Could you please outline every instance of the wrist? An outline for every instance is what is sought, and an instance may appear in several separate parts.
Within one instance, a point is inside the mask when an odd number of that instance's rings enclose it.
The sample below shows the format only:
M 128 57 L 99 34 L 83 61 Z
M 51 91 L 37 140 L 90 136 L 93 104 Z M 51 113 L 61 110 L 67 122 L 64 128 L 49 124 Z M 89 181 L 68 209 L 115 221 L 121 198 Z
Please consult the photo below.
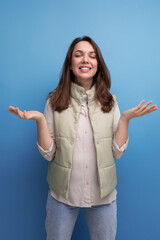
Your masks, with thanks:
M 44 121 L 45 119 L 45 118 L 44 114 L 41 113 L 36 120 L 36 124 L 37 122 L 38 124 Z
M 129 124 L 129 121 L 130 119 L 126 117 L 124 113 L 122 113 L 120 119 L 120 121 L 124 122 L 128 124 Z

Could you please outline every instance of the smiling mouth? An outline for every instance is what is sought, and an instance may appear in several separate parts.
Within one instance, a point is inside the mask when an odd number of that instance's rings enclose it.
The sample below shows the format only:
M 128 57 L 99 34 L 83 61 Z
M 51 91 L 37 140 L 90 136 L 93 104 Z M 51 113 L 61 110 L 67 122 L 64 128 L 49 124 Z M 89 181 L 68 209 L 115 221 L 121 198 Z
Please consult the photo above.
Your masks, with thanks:
M 85 73 L 90 71 L 92 69 L 89 67 L 80 67 L 80 69 L 79 67 L 80 71 Z

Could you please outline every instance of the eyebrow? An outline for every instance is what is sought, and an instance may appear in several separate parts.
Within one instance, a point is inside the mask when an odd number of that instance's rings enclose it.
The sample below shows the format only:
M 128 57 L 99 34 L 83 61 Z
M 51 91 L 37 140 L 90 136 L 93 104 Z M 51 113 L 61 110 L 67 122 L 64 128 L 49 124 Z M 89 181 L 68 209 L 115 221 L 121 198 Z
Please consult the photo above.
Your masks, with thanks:
M 76 50 L 75 53 L 78 52 L 83 53 L 83 51 L 81 50 Z M 95 53 L 95 51 L 91 51 L 88 53 Z

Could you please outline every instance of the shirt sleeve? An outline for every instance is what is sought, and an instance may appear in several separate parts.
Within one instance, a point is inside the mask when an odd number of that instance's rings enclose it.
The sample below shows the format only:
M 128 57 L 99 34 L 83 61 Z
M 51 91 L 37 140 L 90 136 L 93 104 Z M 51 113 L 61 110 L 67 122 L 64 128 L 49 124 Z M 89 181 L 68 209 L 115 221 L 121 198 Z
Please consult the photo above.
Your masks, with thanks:
M 116 142 L 115 138 L 115 134 L 117 129 L 120 117 L 120 112 L 117 101 L 116 100 L 114 111 L 114 115 L 113 128 L 112 143 L 112 149 L 114 158 L 118 159 L 122 156 L 126 149 L 128 145 L 129 137 L 127 140 L 125 144 L 123 144 L 119 149 L 119 147 Z
M 46 160 L 51 161 L 53 158 L 55 154 L 56 150 L 56 146 L 54 132 L 54 113 L 51 106 L 49 99 L 48 99 L 46 103 L 45 109 L 44 111 L 44 115 L 46 119 L 49 131 L 52 139 L 52 143 L 49 149 L 48 150 L 44 150 L 38 143 L 38 140 L 37 143 L 38 149 L 40 153 Z

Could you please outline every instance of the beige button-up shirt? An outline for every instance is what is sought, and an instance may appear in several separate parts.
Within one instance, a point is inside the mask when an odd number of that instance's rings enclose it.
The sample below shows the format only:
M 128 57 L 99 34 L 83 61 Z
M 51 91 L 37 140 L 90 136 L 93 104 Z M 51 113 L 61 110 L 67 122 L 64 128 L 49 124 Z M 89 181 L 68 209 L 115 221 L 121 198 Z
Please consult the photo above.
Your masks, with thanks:
M 108 204 L 115 200 L 117 193 L 116 189 L 106 197 L 100 199 L 100 192 L 98 180 L 98 172 L 97 167 L 96 152 L 93 134 L 91 125 L 88 114 L 87 99 L 87 95 L 83 95 L 82 102 L 81 111 L 78 123 L 76 135 L 76 140 L 73 153 L 72 171 L 71 176 L 69 188 L 69 196 L 68 201 L 60 195 L 58 195 L 51 189 L 51 195 L 57 200 L 64 203 L 72 206 L 83 207 L 90 207 L 94 205 Z M 56 150 L 56 145 L 54 135 L 54 114 L 48 99 L 47 101 L 44 113 L 48 126 L 51 136 L 53 140 L 52 144 L 48 150 L 44 150 L 37 142 L 38 148 L 43 157 L 49 161 L 51 161 L 53 157 Z M 121 157 L 125 150 L 128 144 L 128 140 L 120 149 L 117 144 L 114 137 L 118 124 L 120 116 L 120 113 L 117 102 L 114 111 L 113 134 L 113 144 L 112 142 L 113 156 L 117 159 Z

